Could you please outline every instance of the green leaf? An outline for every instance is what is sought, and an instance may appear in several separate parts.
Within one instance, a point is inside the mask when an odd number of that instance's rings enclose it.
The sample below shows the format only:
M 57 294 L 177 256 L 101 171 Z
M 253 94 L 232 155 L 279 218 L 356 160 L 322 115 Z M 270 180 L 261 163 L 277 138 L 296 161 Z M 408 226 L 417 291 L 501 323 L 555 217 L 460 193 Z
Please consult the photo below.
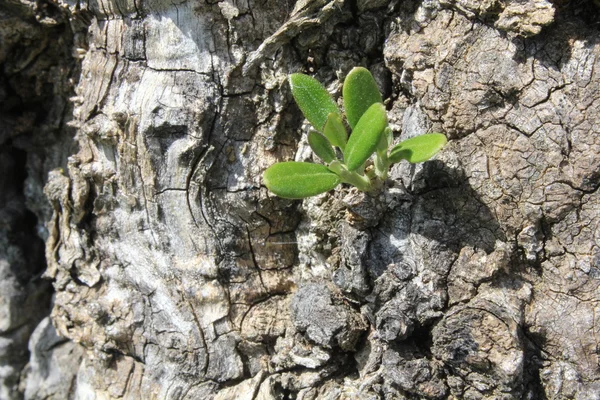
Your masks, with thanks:
M 334 146 L 336 146 L 343 150 L 344 150 L 348 138 L 348 134 L 339 114 L 334 113 L 330 113 L 329 115 L 323 131 L 324 134 Z
M 395 146 L 390 152 L 389 160 L 393 163 L 396 163 L 403 159 L 407 160 L 411 163 L 417 163 L 425 161 L 434 156 L 447 142 L 446 138 L 443 134 L 435 133 L 430 134 L 425 134 L 408 139 Z
M 366 68 L 360 67 L 355 67 L 350 72 L 345 79 L 343 87 L 343 98 L 345 111 L 348 122 L 351 128 L 354 128 L 362 116 L 373 103 L 382 103 L 382 98 L 376 83 L 372 75 Z
M 338 107 L 326 89 L 315 79 L 307 75 L 299 73 L 289 75 L 289 81 L 294 98 L 299 107 L 306 118 L 317 131 L 322 131 L 325 124 L 330 113 L 340 114 Z
M 311 148 L 316 155 L 324 161 L 328 163 L 332 162 L 336 157 L 335 151 L 326 137 L 314 130 L 310 130 L 308 136 L 308 142 Z
M 376 103 L 369 107 L 358 122 L 349 139 L 344 152 L 344 158 L 347 168 L 351 171 L 355 170 L 361 166 L 375 151 L 383 133 L 387 125 L 387 118 L 385 108 L 382 103 Z
M 301 162 L 283 162 L 272 165 L 264 172 L 263 177 L 264 183 L 270 191 L 279 196 L 284 198 L 299 199 L 316 195 L 330 190 L 336 187 L 341 181 L 339 176 L 329 170 L 325 165 Z

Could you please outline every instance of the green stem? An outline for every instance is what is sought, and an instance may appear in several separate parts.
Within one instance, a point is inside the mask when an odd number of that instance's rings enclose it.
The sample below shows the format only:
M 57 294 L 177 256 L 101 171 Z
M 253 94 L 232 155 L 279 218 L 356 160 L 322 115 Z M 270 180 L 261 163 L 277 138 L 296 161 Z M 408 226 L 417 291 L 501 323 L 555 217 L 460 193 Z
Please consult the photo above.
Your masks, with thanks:
M 376 178 L 376 173 L 374 168 L 373 168 L 366 170 L 365 175 L 371 180 L 372 180 Z
M 368 192 L 372 190 L 371 182 L 369 178 L 363 175 L 359 175 L 358 173 L 354 172 L 349 172 L 349 174 L 341 177 L 345 182 L 353 185 L 363 192 Z
M 333 161 L 329 166 L 330 170 L 335 173 L 341 178 L 343 182 L 350 184 L 354 186 L 361 191 L 368 192 L 372 190 L 372 187 L 370 179 L 367 176 L 358 174 L 358 173 L 353 171 L 349 171 L 345 166 L 338 161 Z
M 378 152 L 375 155 L 374 163 L 376 176 L 383 181 L 387 180 L 387 176 L 390 164 L 386 154 L 384 152 L 383 154 Z
M 383 135 L 381 136 L 374 159 L 375 172 L 378 178 L 384 181 L 386 180 L 390 165 L 391 164 L 387 156 L 387 150 L 390 145 L 392 137 L 392 132 L 390 128 L 386 127 Z

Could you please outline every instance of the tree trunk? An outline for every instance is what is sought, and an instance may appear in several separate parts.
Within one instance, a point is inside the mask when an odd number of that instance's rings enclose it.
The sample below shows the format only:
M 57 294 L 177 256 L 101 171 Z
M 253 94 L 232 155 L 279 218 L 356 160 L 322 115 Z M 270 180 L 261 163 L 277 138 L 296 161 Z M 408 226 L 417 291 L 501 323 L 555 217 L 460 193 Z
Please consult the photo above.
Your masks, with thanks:
M 529 399 L 599 398 L 600 388 L 600 288 L 600 45 L 598 41 L 600 10 L 595 1 L 498 0 L 348 0 L 155 2 L 106 0 L 86 3 L 14 3 L 0 0 L 2 73 L 0 151 L 0 175 L 0 366 L 0 398 L 15 399 L 413 399 Z M 277 160 L 311 160 L 305 139 L 307 129 L 287 86 L 287 74 L 300 71 L 315 75 L 337 98 L 345 75 L 356 65 L 369 67 L 381 87 L 396 141 L 428 132 L 443 132 L 450 142 L 434 160 L 419 165 L 397 164 L 381 192 L 367 195 L 345 186 L 304 201 L 283 200 L 269 193 L 262 184 L 261 173 Z M 46 278 L 52 281 L 55 293 L 39 278 L 43 265 L 37 234 L 45 240 Z

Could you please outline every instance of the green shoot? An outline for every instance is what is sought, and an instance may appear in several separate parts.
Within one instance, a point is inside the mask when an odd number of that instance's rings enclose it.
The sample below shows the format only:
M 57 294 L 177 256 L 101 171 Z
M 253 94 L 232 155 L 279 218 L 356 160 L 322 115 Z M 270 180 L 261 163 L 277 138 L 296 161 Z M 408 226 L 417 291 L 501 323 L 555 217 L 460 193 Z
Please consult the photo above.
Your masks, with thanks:
M 386 178 L 391 164 L 405 160 L 412 163 L 424 162 L 434 156 L 447 142 L 446 136 L 438 133 L 421 135 L 404 141 L 389 149 L 393 140 L 393 134 L 388 125 L 386 111 L 375 80 L 367 69 L 357 66 L 346 77 L 343 87 L 343 100 L 347 122 L 352 129 L 350 136 L 342 120 L 342 115 L 334 100 L 320 83 L 312 77 L 298 73 L 290 75 L 289 81 L 294 99 L 306 118 L 316 130 L 311 130 L 308 135 L 308 143 L 313 151 L 326 165 L 301 162 L 287 162 L 277 163 L 268 168 L 263 175 L 264 183 L 271 192 L 283 198 L 299 199 L 316 195 L 331 190 L 341 183 L 351 184 L 362 191 L 368 192 L 379 186 Z M 337 154 L 343 154 L 343 158 L 339 158 Z M 334 145 L 341 151 L 336 152 Z

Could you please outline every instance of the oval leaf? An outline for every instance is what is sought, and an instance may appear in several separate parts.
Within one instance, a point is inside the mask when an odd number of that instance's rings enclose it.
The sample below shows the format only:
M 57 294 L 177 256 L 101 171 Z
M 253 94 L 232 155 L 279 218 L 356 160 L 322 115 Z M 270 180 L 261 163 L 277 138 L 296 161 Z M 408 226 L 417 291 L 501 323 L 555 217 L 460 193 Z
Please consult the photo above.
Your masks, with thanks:
M 273 165 L 266 170 L 263 175 L 264 183 L 270 191 L 279 196 L 284 198 L 299 199 L 316 195 L 330 190 L 336 187 L 340 182 L 340 178 L 323 165 L 303 162 L 281 162 Z
M 294 99 L 306 118 L 316 130 L 322 131 L 325 124 L 330 113 L 340 114 L 338 107 L 326 89 L 315 79 L 307 75 L 299 73 L 289 75 L 289 81 Z
M 348 138 L 348 134 L 339 114 L 334 113 L 330 113 L 324 128 L 323 132 L 327 139 L 329 139 L 330 143 L 344 150 Z
M 400 143 L 393 148 L 390 153 L 389 159 L 392 163 L 396 163 L 403 159 L 407 160 L 411 163 L 417 163 L 425 161 L 434 156 L 447 142 L 446 138 L 443 134 L 435 133 L 430 134 L 425 134 L 408 139 Z
M 349 170 L 352 171 L 360 167 L 371 155 L 375 151 L 383 133 L 387 125 L 387 118 L 385 108 L 382 103 L 376 103 L 371 106 L 363 115 L 357 124 L 349 139 L 344 152 L 344 157 L 345 163 Z
M 311 148 L 316 155 L 320 158 L 327 163 L 332 162 L 336 157 L 335 151 L 326 137 L 316 131 L 310 130 L 308 136 L 308 142 Z
M 354 128 L 362 116 L 371 105 L 382 102 L 382 98 L 376 83 L 372 75 L 366 68 L 360 67 L 355 67 L 350 72 L 345 79 L 343 87 L 343 98 L 346 115 L 350 127 Z

